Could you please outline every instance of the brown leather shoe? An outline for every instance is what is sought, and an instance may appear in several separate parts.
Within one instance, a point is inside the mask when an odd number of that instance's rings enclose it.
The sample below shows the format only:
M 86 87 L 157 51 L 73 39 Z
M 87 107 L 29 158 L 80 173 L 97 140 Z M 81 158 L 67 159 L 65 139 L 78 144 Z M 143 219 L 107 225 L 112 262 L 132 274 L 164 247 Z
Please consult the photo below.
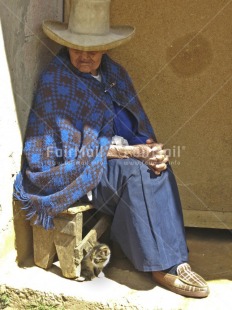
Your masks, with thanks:
M 190 265 L 187 263 L 183 263 L 177 267 L 177 275 L 174 275 L 163 272 L 152 272 L 152 276 L 155 281 L 162 286 L 178 294 L 189 297 L 201 298 L 209 296 L 209 288 L 205 280 L 201 276 L 196 273 L 192 271 Z

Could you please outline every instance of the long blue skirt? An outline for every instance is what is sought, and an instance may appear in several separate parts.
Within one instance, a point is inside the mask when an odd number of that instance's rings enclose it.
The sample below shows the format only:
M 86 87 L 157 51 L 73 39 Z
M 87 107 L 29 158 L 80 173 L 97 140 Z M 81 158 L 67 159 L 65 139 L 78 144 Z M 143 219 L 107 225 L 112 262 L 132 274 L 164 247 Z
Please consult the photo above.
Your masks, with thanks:
M 140 161 L 135 159 L 112 159 L 108 161 L 108 166 L 105 170 L 100 183 L 93 191 L 93 202 L 96 208 L 105 213 L 113 216 L 113 220 L 111 228 L 111 238 L 119 244 L 125 254 L 133 264 L 135 268 L 141 271 L 153 271 L 164 270 L 188 260 L 188 253 L 186 243 L 182 212 L 177 185 L 172 171 L 170 167 L 159 176 L 155 175 L 147 166 Z

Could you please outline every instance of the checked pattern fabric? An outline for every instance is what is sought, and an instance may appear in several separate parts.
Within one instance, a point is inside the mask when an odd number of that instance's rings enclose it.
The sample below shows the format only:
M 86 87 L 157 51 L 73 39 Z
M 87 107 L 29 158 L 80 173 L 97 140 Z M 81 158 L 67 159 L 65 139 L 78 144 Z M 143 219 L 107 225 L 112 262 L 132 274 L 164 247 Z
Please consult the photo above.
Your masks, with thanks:
M 139 124 L 138 131 L 150 137 L 155 138 L 153 130 L 137 96 L 127 72 L 118 64 L 104 54 L 100 69 L 103 82 L 98 81 L 89 74 L 79 72 L 70 62 L 67 49 L 63 48 L 51 62 L 41 76 L 29 116 L 23 151 L 23 165 L 21 171 L 17 176 L 14 185 L 14 197 L 23 202 L 23 208 L 27 213 L 27 220 L 36 215 L 35 225 L 40 225 L 47 229 L 53 228 L 53 220 L 54 216 L 66 209 L 95 187 L 100 181 L 104 167 L 107 163 L 107 154 L 113 133 L 113 101 L 126 108 L 134 114 Z
M 203 288 L 201 287 L 206 287 L 207 285 L 206 281 L 199 275 L 193 271 L 191 269 L 190 265 L 187 263 L 183 263 L 177 267 L 177 273 L 182 282 L 187 283 L 185 284 L 198 288 L 196 287 Z

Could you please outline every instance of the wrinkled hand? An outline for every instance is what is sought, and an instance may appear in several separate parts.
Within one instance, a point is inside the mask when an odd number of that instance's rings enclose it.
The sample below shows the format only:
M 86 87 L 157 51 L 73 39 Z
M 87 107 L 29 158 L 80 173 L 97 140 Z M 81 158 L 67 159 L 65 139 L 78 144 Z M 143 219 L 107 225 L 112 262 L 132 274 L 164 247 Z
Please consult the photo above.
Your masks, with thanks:
M 121 159 L 130 158 L 135 158 L 143 162 L 158 175 L 167 168 L 168 157 L 166 154 L 166 150 L 163 150 L 163 144 L 155 143 L 152 139 L 148 139 L 145 144 L 134 145 L 126 146 L 111 145 L 108 151 L 107 156 L 108 159 L 117 158 Z
M 148 146 L 151 148 L 152 152 L 150 153 L 151 157 L 146 161 L 146 164 L 153 170 L 156 175 L 160 175 L 161 172 L 167 169 L 167 163 L 169 159 L 167 155 L 167 150 L 163 149 L 163 145 L 155 142 L 153 139 L 148 139 L 146 142 L 146 146 Z

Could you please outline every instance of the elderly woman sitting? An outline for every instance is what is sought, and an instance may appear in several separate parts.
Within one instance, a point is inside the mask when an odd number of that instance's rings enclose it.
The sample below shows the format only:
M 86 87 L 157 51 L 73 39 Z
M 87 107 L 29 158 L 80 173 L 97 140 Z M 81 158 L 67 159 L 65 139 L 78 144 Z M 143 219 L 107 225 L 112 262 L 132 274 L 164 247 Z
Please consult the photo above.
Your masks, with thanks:
M 133 27 L 110 28 L 103 16 L 109 16 L 109 1 L 92 2 L 79 0 L 73 2 L 69 25 L 50 21 L 44 23 L 44 31 L 54 41 L 64 46 L 51 62 L 41 77 L 29 118 L 25 140 L 24 153 L 25 159 L 23 167 L 15 183 L 15 196 L 23 202 L 29 218 L 37 214 L 37 224 L 49 229 L 53 227 L 53 217 L 77 201 L 91 192 L 94 206 L 100 211 L 112 215 L 111 237 L 117 242 L 136 269 L 145 272 L 151 272 L 155 281 L 165 287 L 179 294 L 194 297 L 206 297 L 209 292 L 207 284 L 199 275 L 192 271 L 188 262 L 188 252 L 186 244 L 181 205 L 175 179 L 167 158 L 166 152 L 156 140 L 152 127 L 143 109 L 127 72 L 107 55 L 106 51 L 128 41 L 134 33 Z M 99 19 L 98 8 L 105 13 Z M 88 15 L 93 16 L 88 20 Z

